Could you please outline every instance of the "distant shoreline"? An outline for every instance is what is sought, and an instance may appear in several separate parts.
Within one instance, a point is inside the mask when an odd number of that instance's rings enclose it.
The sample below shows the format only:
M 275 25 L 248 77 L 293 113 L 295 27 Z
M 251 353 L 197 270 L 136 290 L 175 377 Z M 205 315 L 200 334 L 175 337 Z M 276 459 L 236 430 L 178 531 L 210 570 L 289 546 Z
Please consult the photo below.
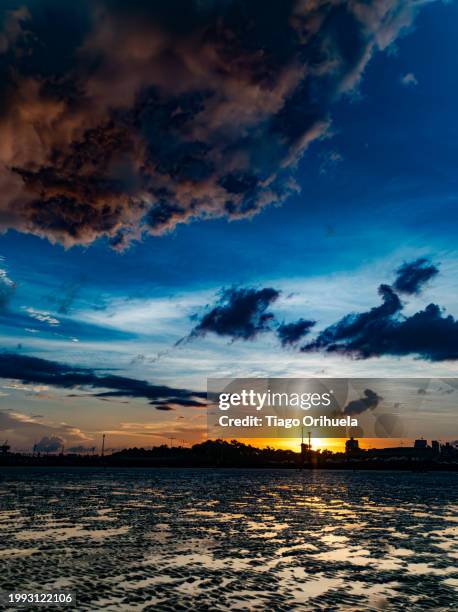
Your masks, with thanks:
M 300 453 L 289 450 L 270 448 L 259 448 L 234 440 L 228 442 L 224 440 L 208 440 L 188 448 L 180 446 L 176 447 L 164 445 L 147 449 L 134 447 L 109 454 L 103 452 L 95 454 L 68 452 L 36 452 L 29 454 L 17 452 L 9 452 L 9 446 L 5 444 L 3 448 L 7 451 L 0 454 L 0 466 L 39 467 L 96 467 L 101 468 L 114 467 L 129 468 L 133 467 L 148 468 L 247 468 L 270 469 L 376 470 L 424 472 L 425 471 L 458 471 L 458 450 L 449 444 L 438 448 L 429 447 L 425 440 L 416 441 L 416 446 L 410 447 L 363 450 L 359 449 L 358 442 L 352 438 L 346 442 L 346 453 L 333 453 L 329 451 L 314 450 L 307 444 L 302 443 Z
M 102 469 L 117 468 L 139 468 L 148 469 L 165 468 L 188 469 L 256 469 L 265 470 L 270 469 L 293 470 L 319 470 L 398 471 L 422 473 L 431 471 L 452 472 L 458 472 L 458 463 L 446 463 L 411 461 L 394 462 L 376 461 L 352 461 L 320 463 L 258 463 L 250 462 L 244 463 L 228 462 L 188 463 L 168 461 L 147 461 L 141 460 L 119 461 L 112 461 L 109 457 L 97 460 L 92 459 L 77 461 L 61 460 L 57 457 L 45 457 L 35 458 L 26 457 L 24 461 L 0 461 L 0 469 L 5 468 L 98 468 Z

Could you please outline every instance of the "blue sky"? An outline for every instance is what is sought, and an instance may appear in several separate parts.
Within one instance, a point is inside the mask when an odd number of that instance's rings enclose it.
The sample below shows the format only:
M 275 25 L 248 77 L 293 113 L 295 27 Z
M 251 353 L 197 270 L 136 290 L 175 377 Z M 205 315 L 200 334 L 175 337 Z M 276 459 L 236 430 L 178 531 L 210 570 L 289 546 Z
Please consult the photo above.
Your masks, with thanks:
M 414 355 L 399 357 L 387 355 L 359 361 L 341 355 L 309 354 L 280 349 L 275 335 L 267 333 L 252 341 L 235 341 L 209 334 L 175 347 L 176 342 L 191 332 L 197 318 L 214 303 L 220 289 L 234 285 L 259 287 L 272 286 L 282 291 L 274 309 L 279 320 L 291 321 L 303 316 L 317 321 L 317 332 L 349 313 L 363 311 L 378 304 L 377 285 L 393 282 L 395 271 L 402 263 L 424 256 L 439 266 L 440 273 L 420 295 L 406 298 L 405 314 L 412 314 L 432 301 L 458 317 L 457 287 L 458 255 L 456 250 L 458 129 L 455 112 L 458 105 L 457 38 L 458 6 L 454 3 L 433 3 L 424 5 L 413 26 L 385 50 L 374 53 L 359 83 L 331 106 L 332 124 L 326 135 L 312 142 L 299 160 L 294 174 L 301 190 L 276 207 L 274 203 L 247 220 L 203 219 L 178 225 L 170 232 L 133 241 L 124 251 L 113 250 L 105 236 L 83 246 L 63 246 L 55 236 L 44 238 L 12 229 L 0 236 L 1 267 L 16 286 L 7 308 L 0 313 L 0 330 L 3 349 L 66 363 L 116 371 L 130 377 L 203 390 L 207 376 L 303 376 L 456 375 L 456 361 L 425 362 Z M 173 431 L 182 431 L 183 438 L 195 441 L 202 433 L 202 411 L 178 409 L 171 414 L 159 412 L 142 400 L 102 402 L 81 389 L 70 399 L 67 391 L 7 382 L 0 389 L 0 405 L 41 424 L 34 437 L 47 430 L 77 444 L 92 445 L 102 430 L 112 431 L 113 444 L 156 442 Z M 30 444 L 30 434 L 10 432 L 18 445 Z

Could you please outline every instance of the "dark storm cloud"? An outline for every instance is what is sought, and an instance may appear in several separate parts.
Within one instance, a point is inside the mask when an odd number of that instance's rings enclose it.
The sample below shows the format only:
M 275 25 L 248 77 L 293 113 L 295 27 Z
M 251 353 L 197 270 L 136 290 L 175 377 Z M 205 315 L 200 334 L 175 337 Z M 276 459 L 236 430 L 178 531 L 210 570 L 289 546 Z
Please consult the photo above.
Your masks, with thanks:
M 277 335 L 281 342 L 282 346 L 294 346 L 308 334 L 316 322 L 311 320 L 306 320 L 301 318 L 298 321 L 290 323 L 282 323 L 277 329 Z
M 378 289 L 382 303 L 363 313 L 350 313 L 317 334 L 313 340 L 300 347 L 301 353 L 314 352 L 337 353 L 361 359 L 386 355 L 397 356 L 411 355 L 430 361 L 458 360 L 458 321 L 451 315 L 446 315 L 444 310 L 434 302 L 409 317 L 403 314 L 404 304 L 391 285 L 381 284 Z M 209 333 L 236 339 L 253 340 L 262 332 L 275 332 L 283 347 L 298 347 L 302 339 L 310 333 L 316 322 L 309 319 L 301 318 L 295 322 L 279 324 L 275 314 L 267 309 L 279 298 L 280 292 L 272 288 L 257 289 L 251 288 L 231 288 L 222 291 L 217 303 L 207 308 L 207 312 L 201 316 L 197 325 L 188 336 L 176 344 Z M 423 283 L 437 273 L 437 268 L 422 258 L 410 264 L 405 264 L 398 269 L 398 281 L 402 276 L 407 286 L 418 291 Z
M 119 396 L 143 398 L 149 399 L 152 403 L 156 401 L 199 398 L 206 398 L 205 393 L 170 387 L 163 385 L 153 385 L 145 381 L 109 374 L 100 374 L 92 369 L 69 365 L 39 358 L 8 353 L 2 353 L 0 357 L 0 378 L 19 380 L 25 384 L 34 383 L 50 385 L 63 388 L 90 387 L 96 389 L 113 389 L 112 392 L 101 393 L 100 396 Z
M 378 291 L 382 299 L 382 304 L 373 308 L 367 312 L 356 314 L 350 314 L 341 319 L 339 322 L 327 328 L 320 333 L 314 341 L 305 346 L 302 350 L 306 351 L 324 349 L 329 352 L 343 350 L 345 353 L 345 348 L 352 340 L 355 342 L 359 340 L 361 344 L 355 352 L 361 352 L 362 356 L 371 356 L 369 355 L 364 355 L 364 344 L 377 329 L 383 329 L 391 322 L 391 317 L 399 312 L 402 308 L 402 304 L 399 298 L 389 285 L 381 284 Z
M 220 336 L 230 337 L 234 339 L 252 340 L 259 334 L 271 329 L 270 324 L 274 319 L 274 315 L 266 310 L 279 297 L 280 292 L 272 288 L 255 289 L 251 288 L 230 288 L 222 291 L 219 301 L 211 310 L 202 316 L 198 325 L 194 328 L 189 337 L 203 336 L 210 332 Z
M 458 360 L 458 322 L 452 315 L 446 315 L 438 305 L 431 303 L 424 309 L 408 317 L 401 315 L 402 304 L 393 290 L 388 285 L 381 285 L 379 289 L 383 303 L 367 312 L 358 314 L 349 314 L 333 325 L 320 332 L 315 340 L 301 348 L 302 352 L 319 351 L 339 353 L 363 359 L 388 355 L 400 356 L 411 355 L 430 361 Z
M 331 103 L 356 86 L 373 52 L 387 47 L 411 24 L 420 3 L 409 0 L 326 1 L 280 0 L 226 0 L 90 1 L 70 2 L 28 0 L 4 3 L 0 13 L 0 180 L 0 228 L 14 228 L 67 244 L 89 243 L 101 236 L 108 236 L 113 247 L 121 248 L 144 233 L 160 234 L 192 219 L 225 216 L 235 218 L 251 216 L 270 203 L 279 203 L 297 189 L 293 179 L 294 169 L 309 143 L 326 133 Z
M 150 403 L 154 404 L 159 410 L 159 406 L 165 406 L 170 404 L 172 405 L 176 405 L 184 407 L 203 407 L 207 405 L 202 402 L 197 400 L 184 397 L 170 397 L 166 400 L 160 401 L 154 401 Z
M 152 405 L 158 410 L 169 411 L 175 410 L 174 406 L 183 407 L 205 407 L 206 403 L 198 400 L 197 397 L 204 398 L 205 394 L 194 393 L 190 392 L 189 395 L 193 397 L 179 397 L 167 396 L 166 399 L 154 399 L 149 402 Z M 110 391 L 96 394 L 96 397 L 101 400 L 108 401 L 113 398 L 125 396 L 126 394 L 124 390 L 117 391 Z M 173 392 L 173 389 L 169 389 L 170 392 Z
M 377 393 L 367 388 L 364 392 L 364 397 L 359 399 L 350 401 L 343 410 L 343 414 L 350 416 L 360 414 L 368 410 L 372 410 L 376 408 L 382 399 Z
M 396 272 L 397 276 L 393 286 L 398 292 L 412 295 L 413 294 L 419 294 L 424 285 L 431 279 L 439 273 L 438 268 L 425 258 L 419 258 L 412 262 L 401 265 Z

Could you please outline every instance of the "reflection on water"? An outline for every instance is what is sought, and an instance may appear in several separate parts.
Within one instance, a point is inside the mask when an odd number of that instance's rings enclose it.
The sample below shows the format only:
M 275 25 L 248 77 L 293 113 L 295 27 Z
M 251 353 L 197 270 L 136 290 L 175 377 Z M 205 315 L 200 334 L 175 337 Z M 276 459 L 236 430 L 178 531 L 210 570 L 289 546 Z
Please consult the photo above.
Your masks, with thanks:
M 32 470 L 6 469 L 0 473 L 0 590 L 69 588 L 78 592 L 78 610 L 278 610 L 455 610 L 458 602 L 458 486 L 458 475 L 369 472 L 328 472 L 248 470 Z

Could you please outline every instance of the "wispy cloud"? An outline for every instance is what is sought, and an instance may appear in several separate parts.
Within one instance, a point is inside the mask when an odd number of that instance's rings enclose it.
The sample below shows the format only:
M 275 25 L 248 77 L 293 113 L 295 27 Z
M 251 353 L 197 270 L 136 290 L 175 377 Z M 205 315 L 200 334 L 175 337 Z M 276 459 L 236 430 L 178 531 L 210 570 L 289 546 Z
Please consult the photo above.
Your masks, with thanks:
M 14 294 L 15 289 L 16 285 L 9 277 L 6 269 L 0 267 L 0 310 L 5 309 Z M 3 256 L 0 260 L 0 263 L 4 261 Z
M 54 440 L 54 444 L 58 439 L 60 442 L 56 450 L 61 446 L 63 442 L 75 443 L 79 443 L 91 440 L 91 437 L 85 433 L 80 428 L 67 424 L 57 424 L 43 420 L 39 414 L 39 418 L 25 414 L 21 412 L 10 410 L 0 410 L 0 428 L 7 436 L 13 436 L 17 442 L 28 445 L 32 445 L 34 441 L 41 440 Z
M 32 318 L 43 323 L 46 323 L 51 326 L 60 326 L 60 321 L 49 313 L 43 311 L 37 310 L 31 307 L 24 307 L 24 308 L 31 318 Z
M 410 72 L 403 75 L 400 80 L 401 80 L 402 85 L 407 86 L 414 86 L 418 85 L 418 81 L 417 78 L 414 73 Z

